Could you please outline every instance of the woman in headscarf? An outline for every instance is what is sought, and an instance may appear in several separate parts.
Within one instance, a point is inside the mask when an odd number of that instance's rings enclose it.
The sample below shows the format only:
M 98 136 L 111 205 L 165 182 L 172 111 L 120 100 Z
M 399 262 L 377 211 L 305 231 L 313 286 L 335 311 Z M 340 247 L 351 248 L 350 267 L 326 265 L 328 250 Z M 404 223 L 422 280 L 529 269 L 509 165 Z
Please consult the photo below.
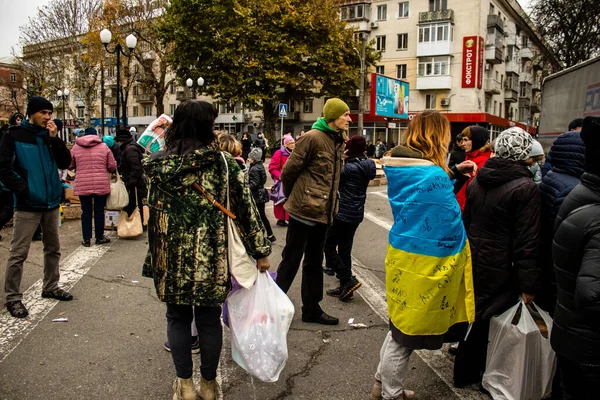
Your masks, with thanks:
M 283 147 L 274 153 L 270 161 L 268 168 L 270 174 L 273 180 L 280 180 L 281 172 L 295 146 L 295 141 L 291 135 L 285 135 L 283 141 Z M 289 221 L 289 214 L 285 211 L 284 206 L 285 202 L 281 202 L 281 203 L 274 205 L 274 214 L 277 221 L 276 225 L 285 227 L 289 224 L 285 221 Z
M 475 176 L 477 169 L 481 168 L 490 157 L 492 153 L 489 143 L 489 133 L 485 128 L 475 125 L 465 128 L 461 133 L 462 137 L 459 146 L 464 150 L 465 156 L 464 161 L 473 161 L 477 166 L 476 170 L 458 192 L 456 196 L 462 212 L 466 201 L 466 189 Z

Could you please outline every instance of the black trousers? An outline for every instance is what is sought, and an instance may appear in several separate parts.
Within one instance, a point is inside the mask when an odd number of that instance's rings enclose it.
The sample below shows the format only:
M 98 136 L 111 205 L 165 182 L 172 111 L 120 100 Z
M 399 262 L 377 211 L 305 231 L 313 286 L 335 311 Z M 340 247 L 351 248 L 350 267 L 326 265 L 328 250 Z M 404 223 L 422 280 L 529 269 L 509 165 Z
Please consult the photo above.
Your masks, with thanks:
M 319 304 L 323 297 L 323 273 L 322 269 L 323 253 L 327 230 L 327 224 L 318 224 L 311 226 L 290 218 L 286 239 L 286 244 L 282 253 L 282 260 L 277 271 L 277 284 L 283 291 L 287 293 L 292 284 L 300 266 L 303 256 L 302 271 L 302 286 L 301 290 L 303 306 L 303 314 L 319 315 L 322 311 Z
M 122 209 L 127 212 L 128 217 L 130 217 L 134 211 L 136 206 L 136 196 L 137 198 L 137 205 L 143 222 L 144 218 L 143 211 L 143 199 L 147 196 L 147 192 L 146 188 L 137 188 L 134 186 L 125 186 L 128 192 L 129 198 L 129 202 L 127 206 Z
M 272 228 L 268 219 L 265 212 L 265 203 L 257 203 L 256 205 L 260 215 L 261 219 L 266 230 L 268 236 L 271 237 L 273 234 Z
M 96 240 L 102 239 L 104 235 L 104 211 L 107 199 L 107 195 L 82 195 L 80 197 L 82 213 L 81 220 L 83 240 L 90 240 L 92 237 L 92 212 L 93 210 L 94 231 Z
M 561 385 L 563 394 L 562 400 L 594 400 L 599 398 L 598 389 L 600 386 L 600 365 L 583 365 L 572 361 L 558 354 L 558 359 L 560 370 Z
M 460 341 L 454 361 L 454 367 L 453 378 L 455 387 L 462 388 L 470 384 L 480 384 L 486 366 L 487 350 L 490 325 L 490 320 L 476 319 L 472 326 L 470 333 L 466 341 Z
M 198 333 L 200 347 L 201 371 L 202 377 L 207 380 L 212 380 L 216 378 L 218 365 L 222 347 L 221 307 L 205 307 L 186 305 L 167 304 L 167 336 L 174 364 L 176 369 L 177 377 L 184 379 L 192 378 L 193 370 L 193 363 L 191 350 L 192 342 L 190 327 L 195 314 L 195 321 Z
M 325 252 L 326 266 L 336 272 L 336 277 L 343 283 L 347 282 L 352 276 L 352 259 L 351 255 L 353 244 L 353 240 L 357 229 L 360 223 L 348 223 L 334 218 L 333 224 L 328 228 L 327 237 L 325 245 Z
M 0 189 L 0 230 L 13 218 L 14 197 L 12 192 L 6 191 Z

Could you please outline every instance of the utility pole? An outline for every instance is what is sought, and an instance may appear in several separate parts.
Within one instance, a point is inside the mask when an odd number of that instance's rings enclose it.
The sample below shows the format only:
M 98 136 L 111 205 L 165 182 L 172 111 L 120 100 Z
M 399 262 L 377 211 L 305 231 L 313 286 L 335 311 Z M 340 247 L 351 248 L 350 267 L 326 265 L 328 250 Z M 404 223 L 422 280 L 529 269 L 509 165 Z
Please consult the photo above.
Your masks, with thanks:
M 363 136 L 364 116 L 364 91 L 365 81 L 366 47 L 366 40 L 367 32 L 360 32 L 361 47 L 360 60 L 361 66 L 360 73 L 359 96 L 359 103 L 358 126 L 358 134 Z

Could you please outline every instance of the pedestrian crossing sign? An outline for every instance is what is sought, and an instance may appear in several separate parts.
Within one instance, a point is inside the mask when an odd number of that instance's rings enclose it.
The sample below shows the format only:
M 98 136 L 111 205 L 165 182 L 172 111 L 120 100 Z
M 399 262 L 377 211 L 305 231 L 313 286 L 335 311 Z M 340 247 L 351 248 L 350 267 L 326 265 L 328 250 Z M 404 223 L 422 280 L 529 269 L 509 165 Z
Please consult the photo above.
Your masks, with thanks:
M 279 117 L 285 118 L 286 116 L 287 118 L 287 112 L 288 108 L 287 104 L 283 103 L 280 103 L 279 106 Z

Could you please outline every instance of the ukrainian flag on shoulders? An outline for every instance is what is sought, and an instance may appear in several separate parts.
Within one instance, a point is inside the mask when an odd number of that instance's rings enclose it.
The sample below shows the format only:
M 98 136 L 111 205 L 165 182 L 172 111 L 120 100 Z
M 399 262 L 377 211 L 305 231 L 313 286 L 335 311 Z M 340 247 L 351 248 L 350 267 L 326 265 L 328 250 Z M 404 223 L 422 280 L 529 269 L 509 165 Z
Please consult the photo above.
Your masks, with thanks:
M 444 170 L 428 160 L 398 157 L 385 157 L 382 161 L 388 182 L 388 197 L 392 210 L 394 222 L 390 231 L 386 262 L 386 288 L 389 317 L 394 326 L 406 335 L 438 335 L 446 333 L 451 326 L 460 322 L 474 322 L 475 308 L 470 250 L 458 203 L 453 192 L 453 184 Z

